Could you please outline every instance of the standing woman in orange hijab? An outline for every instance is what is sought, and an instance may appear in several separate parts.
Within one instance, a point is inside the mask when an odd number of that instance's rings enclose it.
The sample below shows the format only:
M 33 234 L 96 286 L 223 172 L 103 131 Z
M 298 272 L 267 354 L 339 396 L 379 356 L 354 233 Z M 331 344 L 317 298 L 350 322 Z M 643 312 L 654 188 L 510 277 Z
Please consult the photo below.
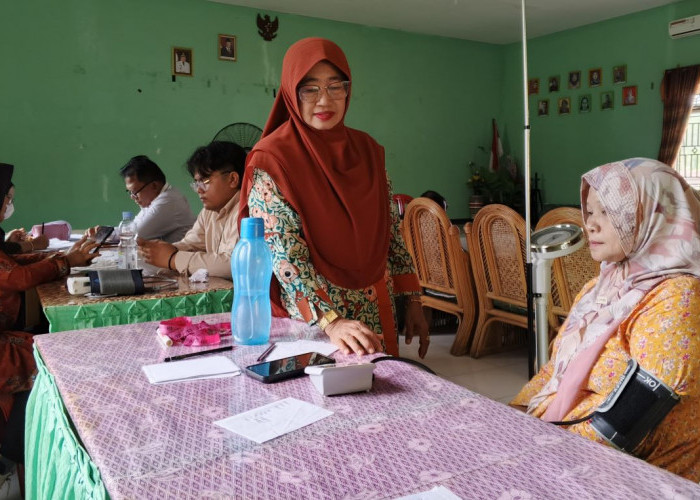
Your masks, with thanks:
M 260 141 L 248 156 L 241 197 L 241 217 L 262 217 L 265 221 L 265 238 L 272 251 L 274 276 L 272 288 L 273 316 L 287 316 L 320 326 L 343 352 L 365 354 L 383 351 L 398 355 L 394 296 L 409 295 L 406 313 L 406 344 L 417 334 L 420 341 L 419 356 L 424 357 L 429 345 L 428 329 L 418 298 L 420 289 L 411 258 L 399 233 L 399 219 L 393 205 L 385 167 L 383 148 L 366 133 L 346 127 L 344 121 L 350 100 L 351 74 L 345 55 L 335 43 L 321 38 L 306 38 L 289 47 L 283 62 L 281 86 Z

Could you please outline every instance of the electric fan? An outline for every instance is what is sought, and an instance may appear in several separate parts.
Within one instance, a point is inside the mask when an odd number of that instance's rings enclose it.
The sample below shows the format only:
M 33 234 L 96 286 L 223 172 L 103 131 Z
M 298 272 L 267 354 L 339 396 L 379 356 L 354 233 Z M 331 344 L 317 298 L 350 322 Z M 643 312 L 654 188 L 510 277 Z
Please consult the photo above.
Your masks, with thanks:
M 253 124 L 240 122 L 230 124 L 221 129 L 214 137 L 212 141 L 225 141 L 232 142 L 242 147 L 246 152 L 249 152 L 261 137 L 262 130 Z

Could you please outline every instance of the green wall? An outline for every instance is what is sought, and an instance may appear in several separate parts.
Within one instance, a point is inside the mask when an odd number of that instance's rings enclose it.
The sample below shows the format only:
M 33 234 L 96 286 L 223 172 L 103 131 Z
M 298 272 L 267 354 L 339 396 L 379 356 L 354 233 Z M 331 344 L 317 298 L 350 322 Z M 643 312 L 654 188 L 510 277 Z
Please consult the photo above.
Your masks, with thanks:
M 700 63 L 700 36 L 671 40 L 668 34 L 668 21 L 700 14 L 700 0 L 689 0 L 663 7 L 528 41 L 528 69 L 530 78 L 540 77 L 540 93 L 529 97 L 531 132 L 531 169 L 543 179 L 544 202 L 548 204 L 578 204 L 580 176 L 595 166 L 612 161 L 636 156 L 657 157 L 661 134 L 662 108 L 659 86 L 666 69 Z M 505 49 L 505 92 L 504 96 L 505 134 L 515 143 L 522 159 L 522 126 L 523 106 L 521 44 L 512 44 Z M 622 107 L 622 89 L 624 85 L 638 85 L 638 105 Z M 567 90 L 566 83 L 569 71 L 581 70 L 585 82 L 579 90 Z M 627 64 L 627 83 L 612 85 L 612 66 Z M 583 94 L 592 94 L 594 109 L 588 114 L 578 114 L 578 97 Z M 587 84 L 588 69 L 603 68 L 603 80 L 601 87 L 591 88 Z M 611 111 L 600 111 L 600 92 L 614 91 L 615 109 Z M 556 99 L 571 96 L 573 112 L 569 115 L 557 115 Z M 560 74 L 563 84 L 558 92 L 548 93 L 547 78 Z M 541 99 L 550 99 L 550 116 L 537 117 L 537 101 Z
M 137 209 L 127 196 L 117 170 L 134 154 L 147 154 L 163 168 L 170 181 L 187 193 L 195 211 L 201 206 L 194 193 L 189 192 L 184 161 L 197 146 L 207 143 L 222 126 L 234 122 L 248 122 L 263 126 L 273 101 L 273 90 L 278 86 L 282 58 L 288 46 L 303 36 L 329 37 L 345 49 L 353 72 L 353 96 L 347 124 L 367 131 L 386 147 L 387 165 L 395 190 L 416 196 L 426 189 L 439 189 L 450 201 L 450 214 L 455 217 L 467 215 L 466 164 L 480 145 L 490 142 L 490 121 L 498 105 L 503 77 L 503 47 L 280 14 L 278 38 L 266 43 L 257 33 L 256 10 L 199 0 L 25 0 L 0 2 L 0 45 L 5 49 L 0 91 L 0 161 L 16 164 L 17 210 L 5 230 L 62 218 L 81 228 L 100 223 L 118 223 L 122 209 Z M 194 48 L 194 76 L 171 81 L 170 51 L 173 46 Z M 237 35 L 238 62 L 217 60 L 217 34 Z
M 207 143 L 219 129 L 230 122 L 248 122 L 263 126 L 278 86 L 282 58 L 289 44 L 308 35 L 334 39 L 346 51 L 353 73 L 353 97 L 347 120 L 348 125 L 370 132 L 386 149 L 387 167 L 396 191 L 416 195 L 427 189 L 439 190 L 450 201 L 449 216 L 467 217 L 467 162 L 487 163 L 488 155 L 477 148 L 491 145 L 490 118 L 497 118 L 505 149 L 522 161 L 522 64 L 520 43 L 499 46 L 266 12 L 279 17 L 280 31 L 271 43 L 257 35 L 256 10 L 201 0 L 27 0 L 0 2 L 0 39 L 5 57 L 0 85 L 0 161 L 16 164 L 17 211 L 5 229 L 65 218 L 76 227 L 118 222 L 121 210 L 134 208 L 116 171 L 134 154 L 147 154 L 160 164 L 172 182 L 186 193 L 196 211 L 201 205 L 187 187 L 186 158 L 198 146 Z M 545 204 L 577 203 L 580 174 L 600 163 L 632 156 L 657 156 L 662 110 L 658 87 L 665 69 L 700 62 L 700 37 L 672 40 L 667 35 L 667 21 L 700 13 L 700 0 L 687 1 L 528 41 L 530 76 L 541 78 L 541 94 L 530 97 L 532 169 L 542 177 Z M 548 94 L 545 79 L 558 73 L 564 82 L 570 70 L 581 70 L 584 75 L 593 67 L 603 67 L 603 87 Z M 194 77 L 171 80 L 170 50 L 174 45 L 194 48 Z M 627 64 L 628 85 L 638 85 L 639 105 L 621 107 L 621 85 L 611 85 L 611 66 Z M 575 103 L 581 93 L 592 93 L 595 107 L 590 114 L 556 115 L 555 98 L 569 95 Z M 217 60 L 217 34 L 237 35 L 239 60 L 234 63 Z M 611 112 L 599 111 L 599 92 L 613 90 L 617 107 Z M 544 119 L 536 116 L 537 99 L 549 98 L 552 113 Z

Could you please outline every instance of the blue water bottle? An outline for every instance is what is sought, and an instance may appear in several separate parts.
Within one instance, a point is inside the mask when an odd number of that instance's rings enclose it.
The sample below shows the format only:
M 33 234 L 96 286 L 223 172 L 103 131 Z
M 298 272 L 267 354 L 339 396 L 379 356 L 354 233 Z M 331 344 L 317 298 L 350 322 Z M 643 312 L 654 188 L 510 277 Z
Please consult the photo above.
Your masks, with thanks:
M 234 298 L 232 306 L 231 321 L 232 332 L 235 343 L 241 345 L 253 345 L 264 344 L 269 341 L 271 322 L 270 285 L 272 273 L 272 260 L 271 253 L 264 239 L 264 224 L 262 218 L 245 218 L 241 220 L 240 238 L 231 255 L 231 267 L 234 286 L 233 290 Z

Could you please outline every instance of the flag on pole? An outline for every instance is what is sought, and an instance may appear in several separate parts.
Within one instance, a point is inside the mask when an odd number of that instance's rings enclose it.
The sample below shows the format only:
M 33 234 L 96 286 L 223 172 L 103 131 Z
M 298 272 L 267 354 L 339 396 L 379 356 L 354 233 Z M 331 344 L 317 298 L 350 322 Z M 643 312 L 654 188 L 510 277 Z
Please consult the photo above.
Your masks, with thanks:
M 504 152 L 498 131 L 496 121 L 495 119 L 492 119 L 493 138 L 492 139 L 491 154 L 490 156 L 489 169 L 494 172 L 499 170 L 499 158 L 503 156 Z

